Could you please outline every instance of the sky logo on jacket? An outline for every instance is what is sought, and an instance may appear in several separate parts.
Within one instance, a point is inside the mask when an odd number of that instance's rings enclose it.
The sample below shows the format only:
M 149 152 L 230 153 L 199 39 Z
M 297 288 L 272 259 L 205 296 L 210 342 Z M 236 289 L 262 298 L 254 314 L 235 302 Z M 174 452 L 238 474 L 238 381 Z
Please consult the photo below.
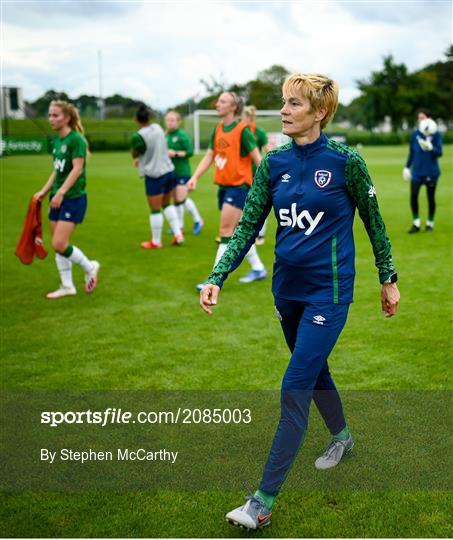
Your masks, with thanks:
M 279 224 L 283 227 L 297 227 L 301 229 L 308 229 L 303 233 L 308 236 L 314 231 L 324 215 L 324 212 L 320 212 L 313 218 L 308 210 L 302 210 L 298 215 L 297 211 L 297 207 L 296 203 L 292 203 L 290 209 L 283 208 L 279 210 Z

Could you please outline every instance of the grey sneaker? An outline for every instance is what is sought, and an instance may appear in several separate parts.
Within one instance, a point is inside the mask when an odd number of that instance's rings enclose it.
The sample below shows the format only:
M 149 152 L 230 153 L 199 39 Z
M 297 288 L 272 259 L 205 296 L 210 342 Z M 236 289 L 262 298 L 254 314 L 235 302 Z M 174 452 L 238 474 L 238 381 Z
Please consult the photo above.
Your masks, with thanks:
M 348 439 L 343 441 L 335 439 L 333 439 L 327 447 L 323 455 L 318 458 L 315 462 L 315 467 L 318 469 L 323 470 L 335 467 L 341 460 L 344 456 L 352 450 L 354 443 L 352 436 L 350 435 Z
M 263 280 L 267 277 L 267 272 L 264 268 L 263 270 L 252 270 L 245 276 L 240 278 L 238 282 L 245 283 L 250 283 L 254 281 L 258 281 Z
M 226 519 L 230 524 L 250 530 L 257 530 L 267 526 L 271 523 L 270 519 L 272 512 L 261 499 L 254 496 L 246 496 L 246 504 L 237 508 L 226 514 Z

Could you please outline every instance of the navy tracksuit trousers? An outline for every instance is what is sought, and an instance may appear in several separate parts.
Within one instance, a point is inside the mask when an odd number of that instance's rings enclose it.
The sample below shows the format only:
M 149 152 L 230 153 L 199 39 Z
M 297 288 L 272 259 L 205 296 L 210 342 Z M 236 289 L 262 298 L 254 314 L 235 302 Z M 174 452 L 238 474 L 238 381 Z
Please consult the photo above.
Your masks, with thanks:
M 327 359 L 335 344 L 346 322 L 349 304 L 307 303 L 291 300 L 276 298 L 275 305 L 287 343 L 292 353 L 290 361 L 282 381 L 281 398 L 281 415 L 260 485 L 259 489 L 273 495 L 277 494 L 293 463 L 304 438 L 307 427 L 310 403 L 313 399 L 332 435 L 339 433 L 346 425 L 340 397 L 330 374 Z

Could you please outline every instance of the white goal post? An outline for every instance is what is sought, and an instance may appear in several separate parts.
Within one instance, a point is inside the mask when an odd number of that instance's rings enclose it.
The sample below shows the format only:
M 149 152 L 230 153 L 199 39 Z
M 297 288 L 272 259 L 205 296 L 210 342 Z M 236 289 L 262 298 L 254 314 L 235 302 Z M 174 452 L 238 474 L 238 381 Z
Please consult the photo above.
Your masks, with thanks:
M 207 110 L 203 109 L 196 109 L 193 114 L 193 125 L 194 147 L 195 153 L 200 153 L 201 149 L 201 138 L 200 121 L 201 117 L 217 117 L 217 111 L 210 109 Z M 271 129 L 266 129 L 269 139 L 270 146 L 273 147 L 279 146 L 289 140 L 289 138 L 282 134 L 278 125 L 277 129 L 275 126 Z M 276 117 L 281 118 L 280 110 L 256 110 L 256 117 Z

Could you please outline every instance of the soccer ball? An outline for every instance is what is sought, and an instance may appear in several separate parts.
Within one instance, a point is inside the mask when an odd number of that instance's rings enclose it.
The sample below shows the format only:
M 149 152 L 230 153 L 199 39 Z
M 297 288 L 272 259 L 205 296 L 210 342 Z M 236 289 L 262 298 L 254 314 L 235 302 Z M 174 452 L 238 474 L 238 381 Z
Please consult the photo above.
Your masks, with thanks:
M 428 118 L 421 120 L 419 123 L 419 128 L 418 128 L 421 133 L 426 136 L 432 135 L 436 133 L 438 128 L 436 123 L 433 119 L 429 118 Z

